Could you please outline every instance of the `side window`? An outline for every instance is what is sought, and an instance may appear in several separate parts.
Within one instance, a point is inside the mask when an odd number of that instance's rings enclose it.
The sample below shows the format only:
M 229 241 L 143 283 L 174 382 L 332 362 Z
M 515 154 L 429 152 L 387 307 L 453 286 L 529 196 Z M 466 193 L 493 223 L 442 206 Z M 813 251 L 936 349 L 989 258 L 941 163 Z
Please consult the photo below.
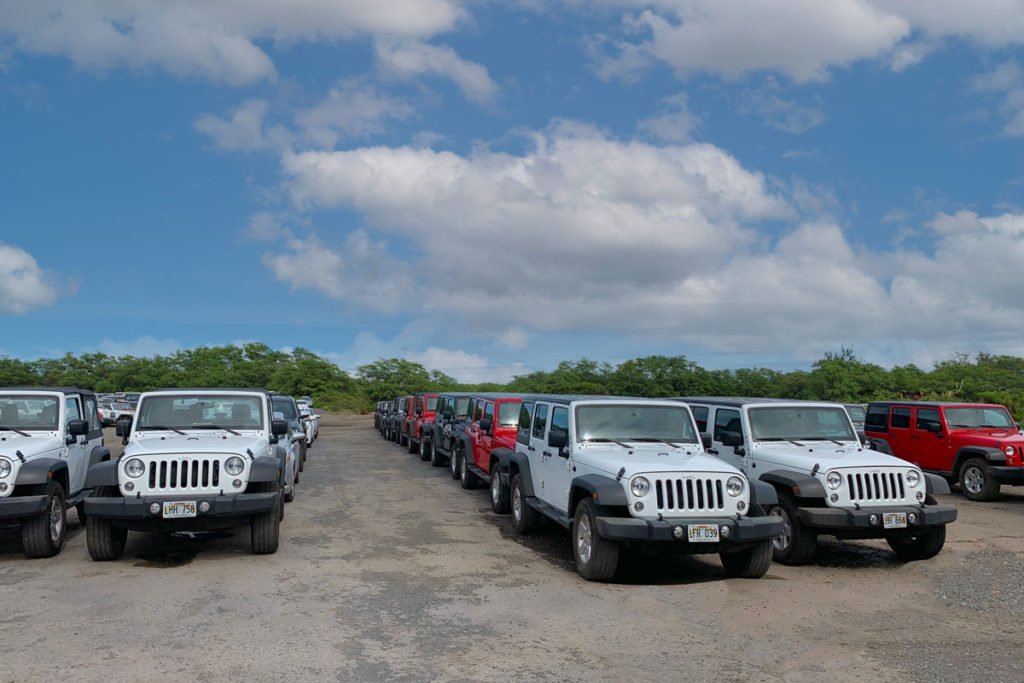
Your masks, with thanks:
M 937 409 L 918 409 L 916 419 L 916 429 L 927 431 L 940 431 L 941 424 L 939 414 Z M 928 429 L 931 424 L 931 430 Z
M 543 438 L 547 424 L 548 406 L 545 404 L 541 404 L 537 406 L 533 423 L 532 436 L 536 438 Z
M 869 406 L 865 421 L 865 428 L 871 431 L 881 431 L 883 432 L 887 430 L 887 411 L 884 405 Z
M 552 432 L 557 431 L 568 432 L 568 409 L 564 407 L 556 407 L 552 410 L 551 419 L 551 427 L 550 429 Z
M 911 409 L 908 407 L 893 407 L 891 414 L 891 419 L 890 423 L 893 428 L 909 428 L 910 424 L 910 419 Z
M 81 412 L 79 406 L 77 397 L 65 397 L 65 425 L 72 421 L 81 419 Z
M 524 402 L 521 407 L 520 411 L 517 436 L 517 441 L 528 445 L 530 436 L 531 420 L 534 404 L 531 402 Z
M 85 413 L 89 422 L 89 431 L 94 432 L 102 429 L 98 414 L 95 398 L 89 397 L 84 398 Z
M 455 402 L 455 416 L 458 418 L 464 418 L 469 411 L 470 401 L 469 397 L 460 397 Z
M 714 430 L 713 437 L 713 441 L 721 441 L 722 432 L 728 431 L 735 432 L 742 432 L 740 414 L 738 411 L 729 409 L 718 409 L 715 414 Z
M 473 414 L 473 421 L 478 421 L 482 417 L 483 411 L 484 399 L 477 399 L 474 409 Z
M 483 419 L 491 421 L 492 425 L 494 424 L 494 402 L 487 402 L 484 408 Z
M 691 406 L 691 410 L 695 419 L 698 429 L 700 433 L 707 433 L 707 423 L 709 411 L 708 407 L 702 406 Z

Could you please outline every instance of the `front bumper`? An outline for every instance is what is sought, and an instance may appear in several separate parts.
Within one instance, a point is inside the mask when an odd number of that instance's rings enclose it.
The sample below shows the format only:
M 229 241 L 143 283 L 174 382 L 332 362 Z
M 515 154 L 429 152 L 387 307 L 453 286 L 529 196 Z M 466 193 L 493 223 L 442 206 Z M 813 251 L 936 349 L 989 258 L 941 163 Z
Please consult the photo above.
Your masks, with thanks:
M 908 524 L 908 529 L 939 526 L 951 523 L 957 519 L 957 507 L 950 505 L 926 505 L 924 506 L 887 506 L 857 509 L 839 508 L 798 508 L 797 512 L 800 520 L 805 526 L 828 529 L 877 530 L 880 534 L 897 530 L 884 529 L 881 521 L 883 513 L 908 513 Z M 918 522 L 911 524 L 909 520 L 910 512 L 916 513 Z M 878 522 L 871 525 L 870 517 L 877 514 Z
M 1016 466 L 990 466 L 987 471 L 995 480 L 1002 484 L 1015 485 L 1024 485 L 1024 466 L 1014 467 Z
M 112 497 L 88 497 L 84 501 L 86 515 L 100 518 L 151 521 L 155 524 L 166 521 L 185 522 L 195 519 L 245 517 L 277 509 L 279 492 L 244 493 L 231 496 L 210 495 L 196 496 L 185 494 L 173 496 L 150 496 L 138 498 Z M 197 516 L 193 518 L 175 518 L 171 520 L 164 520 L 162 516 L 162 503 L 172 501 L 194 501 L 197 506 Z M 199 504 L 205 501 L 210 503 L 210 509 L 206 513 L 198 511 Z M 149 509 L 149 505 L 155 502 L 161 504 L 161 511 L 154 514 Z
M 15 519 L 35 516 L 44 512 L 47 508 L 49 498 L 45 495 L 33 495 L 31 496 L 13 496 L 0 499 L 0 520 L 11 519 Z
M 716 548 L 733 543 L 747 543 L 770 539 L 782 533 L 783 529 L 783 522 L 776 517 L 712 518 L 683 518 L 660 521 L 639 519 L 630 517 L 599 517 L 595 519 L 598 533 L 604 538 L 613 540 L 673 543 L 688 547 L 691 551 L 706 552 L 717 552 Z M 713 524 L 718 526 L 720 531 L 720 543 L 690 543 L 686 537 L 686 529 L 689 524 Z M 677 539 L 673 532 L 678 526 L 683 528 L 683 538 Z M 728 528 L 728 535 L 722 532 L 722 528 Z

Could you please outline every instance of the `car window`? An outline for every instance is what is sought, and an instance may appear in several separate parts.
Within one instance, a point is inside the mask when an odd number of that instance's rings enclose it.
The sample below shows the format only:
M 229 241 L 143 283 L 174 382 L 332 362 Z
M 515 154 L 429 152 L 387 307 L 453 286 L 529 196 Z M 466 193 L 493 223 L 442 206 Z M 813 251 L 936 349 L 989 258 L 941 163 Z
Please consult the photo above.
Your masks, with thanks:
M 568 409 L 564 407 L 556 407 L 552 410 L 551 419 L 551 426 L 550 431 L 554 432 L 555 431 L 568 432 Z
M 520 415 L 520 403 L 517 401 L 504 401 L 498 404 L 497 411 L 497 422 L 499 426 L 506 427 L 517 427 Z
M 81 419 L 81 414 L 77 398 L 75 397 L 65 397 L 65 423 L 66 425 L 72 421 Z
M 927 430 L 931 424 L 933 430 L 938 431 L 935 426 L 941 425 L 938 409 L 918 409 L 916 420 L 916 429 L 921 430 Z
M 910 424 L 910 419 L 911 409 L 908 407 L 895 407 L 892 409 L 890 423 L 893 428 L 909 428 Z
M 492 425 L 494 421 L 494 402 L 487 402 L 484 408 L 483 419 L 491 421 Z
M 463 418 L 468 414 L 470 403 L 470 399 L 467 397 L 461 397 L 455 400 L 455 416 L 458 418 Z
M 95 399 L 88 397 L 84 398 L 85 411 L 86 417 L 89 422 L 89 431 L 92 432 L 102 429 L 101 423 L 99 418 Z
M 720 441 L 722 433 L 726 431 L 741 433 L 742 429 L 739 411 L 728 409 L 718 409 L 715 414 L 715 418 L 713 440 Z
M 531 421 L 534 404 L 531 402 L 523 402 L 519 414 L 519 419 L 517 437 L 517 441 L 528 445 L 530 435 Z
M 536 408 L 533 424 L 532 435 L 537 438 L 542 438 L 544 435 L 547 423 L 548 405 L 544 404 L 539 404 Z
M 708 407 L 702 406 L 691 406 L 691 412 L 693 413 L 699 432 L 704 433 L 707 431 L 707 423 L 709 411 Z

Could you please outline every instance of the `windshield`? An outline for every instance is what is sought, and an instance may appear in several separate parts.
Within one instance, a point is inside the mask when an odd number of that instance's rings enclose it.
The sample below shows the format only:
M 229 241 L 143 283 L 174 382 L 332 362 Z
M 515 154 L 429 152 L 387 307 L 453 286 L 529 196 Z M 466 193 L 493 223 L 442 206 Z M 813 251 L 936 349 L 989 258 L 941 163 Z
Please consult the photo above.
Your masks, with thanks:
M 282 413 L 284 419 L 289 420 L 295 419 L 297 415 L 295 405 L 291 400 L 280 398 L 272 398 L 273 411 Z
M 866 409 L 862 406 L 857 405 L 853 406 L 846 406 L 846 409 L 852 421 L 856 423 L 861 423 L 865 422 L 866 414 Z
M 470 397 L 460 397 L 456 399 L 456 407 L 455 411 L 457 417 L 466 417 L 469 411 L 470 401 Z
M 507 401 L 498 404 L 498 425 L 506 427 L 518 427 L 521 406 L 521 402 L 517 401 Z
M 774 407 L 752 408 L 748 412 L 753 439 L 761 441 L 782 440 L 856 440 L 848 415 L 843 408 L 838 407 Z
M 435 412 L 437 407 L 438 399 L 437 395 L 432 397 L 426 397 L 426 412 Z
M 243 429 L 263 429 L 263 400 L 259 396 L 236 395 L 209 395 L 198 396 L 150 396 L 145 398 L 140 405 L 135 427 L 140 430 L 167 428 L 176 428 L 180 429 L 217 427 Z M 275 410 L 281 409 L 275 405 Z
M 0 399 L 0 427 L 11 429 L 28 430 L 39 430 L 56 431 L 58 422 L 58 399 L 54 397 L 34 395 L 2 395 Z
M 952 428 L 995 428 L 1015 430 L 1014 424 L 1006 409 L 1001 406 L 967 406 L 963 407 L 946 407 L 944 410 L 948 424 Z
M 699 443 L 691 415 L 684 407 L 628 404 L 579 405 L 576 409 L 576 431 L 578 441 L 661 441 L 689 443 Z

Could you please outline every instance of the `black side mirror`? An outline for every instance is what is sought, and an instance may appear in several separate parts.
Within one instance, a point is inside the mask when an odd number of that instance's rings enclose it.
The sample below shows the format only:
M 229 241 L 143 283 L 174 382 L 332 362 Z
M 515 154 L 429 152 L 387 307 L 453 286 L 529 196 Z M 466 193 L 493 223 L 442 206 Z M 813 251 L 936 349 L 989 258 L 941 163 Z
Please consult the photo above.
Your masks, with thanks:
M 415 412 L 415 413 L 417 417 L 421 417 L 423 414 L 423 410 L 419 408 L 417 408 Z
M 924 425 L 924 430 L 930 432 L 941 433 L 942 429 L 941 423 L 935 422 L 925 422 Z
M 725 446 L 730 446 L 734 447 L 743 445 L 743 438 L 741 433 L 729 431 L 722 431 L 720 441 Z
M 565 448 L 568 442 L 568 433 L 561 430 L 553 430 L 549 431 L 547 440 L 548 446 L 560 449 Z
M 701 433 L 700 436 L 702 445 L 705 450 L 711 448 L 712 444 L 712 439 L 710 433 Z
M 271 422 L 271 434 L 276 437 L 279 437 L 288 433 L 288 424 L 286 420 L 280 419 L 273 419 Z
M 486 432 L 490 432 L 493 425 L 491 420 L 485 419 L 481 419 L 479 422 L 479 426 L 480 430 Z
M 131 431 L 133 420 L 129 417 L 122 417 L 115 422 L 115 435 L 127 438 Z
M 68 434 L 75 437 L 88 434 L 89 428 L 89 423 L 85 420 L 73 420 L 68 423 Z

